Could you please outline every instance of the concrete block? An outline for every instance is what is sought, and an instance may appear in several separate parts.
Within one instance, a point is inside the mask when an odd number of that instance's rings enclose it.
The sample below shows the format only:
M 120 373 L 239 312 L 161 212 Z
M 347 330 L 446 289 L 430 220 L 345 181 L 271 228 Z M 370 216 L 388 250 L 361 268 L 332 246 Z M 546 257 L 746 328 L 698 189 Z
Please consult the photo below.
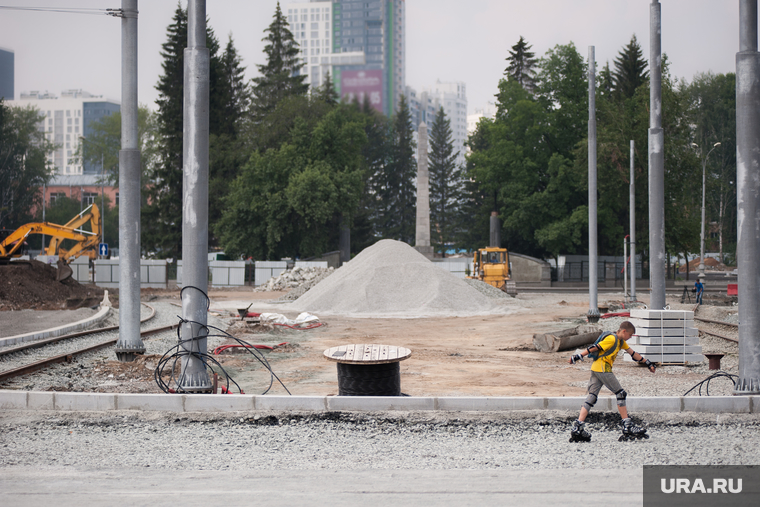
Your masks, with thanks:
M 254 395 L 239 395 L 226 394 L 222 395 L 202 394 L 189 394 L 184 396 L 185 400 L 184 408 L 186 412 L 219 412 L 252 411 L 254 408 Z
M 546 402 L 545 408 L 551 410 L 563 410 L 577 412 L 580 410 L 585 400 L 585 396 L 583 397 L 549 397 L 545 398 Z M 611 398 L 600 396 L 597 401 L 594 407 L 594 410 L 599 410 L 606 411 L 614 408 L 614 404 L 610 403 Z
M 523 410 L 540 410 L 544 408 L 544 398 L 536 397 L 438 397 L 437 409 L 445 411 L 500 411 Z
M 27 392 L 21 391 L 16 391 L 2 390 L 0 393 L 0 409 L 4 410 L 25 409 L 27 408 Z
M 682 397 L 684 411 L 689 411 L 713 413 L 750 413 L 750 401 L 749 397 L 741 396 L 694 396 Z
M 300 411 L 321 411 L 327 408 L 324 396 L 291 396 L 269 395 L 260 395 L 258 396 L 253 396 L 253 410 L 260 410 L 287 411 L 293 410 Z
M 760 396 L 747 396 L 750 400 L 750 407 L 751 413 L 760 413 Z
M 635 414 L 641 412 L 671 412 L 676 413 L 681 411 L 682 397 L 628 397 L 626 401 L 629 412 Z
M 327 397 L 327 406 L 329 410 L 356 411 L 386 411 L 399 410 L 403 411 L 436 410 L 436 398 L 428 397 L 360 396 L 334 396 L 332 397 Z
M 55 393 L 51 392 L 28 392 L 27 403 L 27 410 L 55 410 L 54 395 Z
M 184 400 L 182 395 L 172 394 L 116 394 L 116 409 L 121 410 L 162 411 L 175 412 L 184 412 Z
M 97 411 L 114 410 L 116 407 L 116 395 L 111 393 L 54 393 L 54 406 L 56 410 L 89 411 Z

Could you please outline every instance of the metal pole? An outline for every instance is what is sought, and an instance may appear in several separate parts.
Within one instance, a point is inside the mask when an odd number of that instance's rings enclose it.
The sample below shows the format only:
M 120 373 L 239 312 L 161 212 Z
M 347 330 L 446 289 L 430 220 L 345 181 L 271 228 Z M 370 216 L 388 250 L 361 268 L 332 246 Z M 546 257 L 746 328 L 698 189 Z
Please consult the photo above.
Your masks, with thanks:
M 706 165 L 707 157 L 703 160 L 702 183 L 702 192 L 701 215 L 700 251 L 700 262 L 698 268 L 698 279 L 703 282 L 705 277 L 705 266 L 704 262 L 705 248 L 705 205 L 706 183 Z
M 597 139 L 595 105 L 595 46 L 588 46 L 588 83 L 589 105 L 588 136 L 588 190 L 589 212 L 589 306 L 587 317 L 589 322 L 598 322 L 600 315 L 598 307 L 598 267 L 597 244 Z
M 636 301 L 636 266 L 635 233 L 635 184 L 634 161 L 634 141 L 630 140 L 630 176 L 629 189 L 630 197 L 629 201 L 630 213 L 630 222 L 629 226 L 630 232 L 630 250 L 631 262 L 630 281 L 631 285 L 630 298 L 631 303 Z
M 628 295 L 628 264 L 627 260 L 628 260 L 627 246 L 628 236 L 624 238 L 624 294 L 624 302 L 629 302 Z
M 105 243 L 104 217 L 105 213 L 104 198 L 104 156 L 101 150 L 101 208 L 100 212 L 101 230 L 101 243 Z
M 43 184 L 42 207 L 42 221 L 45 222 L 46 218 L 46 184 Z M 41 255 L 45 255 L 45 234 L 42 234 Z
M 140 195 L 140 152 L 138 148 L 138 127 L 137 120 L 138 106 L 137 83 L 137 29 L 138 9 L 137 0 L 122 0 L 122 60 L 121 149 L 119 153 L 119 176 L 120 198 L 119 227 L 120 258 L 119 299 L 119 319 L 120 333 L 115 350 L 118 360 L 124 362 L 134 361 L 136 355 L 145 353 L 145 347 L 140 335 Z
M 206 0 L 190 0 L 188 4 L 188 46 L 184 51 L 183 167 L 183 213 L 182 246 L 183 271 L 182 314 L 183 321 L 181 328 L 182 348 L 188 353 L 182 357 L 182 373 L 179 380 L 179 387 L 185 392 L 210 392 L 213 388 L 202 357 L 207 351 L 207 339 L 208 245 L 208 191 L 209 169 L 209 81 L 210 58 L 206 42 Z
M 757 50 L 758 22 L 757 0 L 741 0 L 740 5 L 740 51 L 736 56 L 736 68 L 737 172 L 737 259 L 739 271 L 738 284 L 739 308 L 739 378 L 735 388 L 735 394 L 749 394 L 756 395 L 760 393 L 760 317 L 760 212 L 760 106 L 760 54 Z
M 650 7 L 650 127 L 648 132 L 649 170 L 649 237 L 650 245 L 649 260 L 651 296 L 649 305 L 651 309 L 663 309 L 666 305 L 666 278 L 664 207 L 664 135 L 662 127 L 661 58 L 661 6 L 657 0 L 652 0 Z

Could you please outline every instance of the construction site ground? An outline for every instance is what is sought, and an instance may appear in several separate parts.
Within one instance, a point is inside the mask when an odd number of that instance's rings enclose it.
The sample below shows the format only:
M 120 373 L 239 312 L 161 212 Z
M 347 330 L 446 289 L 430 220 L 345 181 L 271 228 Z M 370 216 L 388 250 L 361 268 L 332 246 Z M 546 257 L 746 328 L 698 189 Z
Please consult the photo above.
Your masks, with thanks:
M 572 327 L 583 321 L 589 306 L 588 294 L 548 293 L 520 294 L 512 304 L 514 311 L 506 315 L 423 318 L 353 318 L 338 316 L 319 316 L 325 326 L 304 331 L 279 327 L 264 329 L 255 324 L 243 322 L 237 316 L 237 308 L 251 305 L 249 312 L 259 311 L 258 306 L 281 297 L 286 292 L 255 292 L 249 288 L 237 289 L 210 289 L 211 313 L 222 320 L 231 334 L 252 344 L 288 344 L 263 353 L 291 393 L 299 395 L 338 395 L 336 364 L 323 357 L 323 351 L 333 346 L 354 343 L 370 343 L 403 346 L 412 350 L 412 357 L 400 364 L 402 393 L 413 396 L 584 396 L 590 363 L 571 365 L 566 362 L 571 352 L 540 353 L 532 346 L 532 335 Z M 655 378 L 643 368 L 619 358 L 614 369 L 633 395 L 684 395 L 684 387 L 696 384 L 709 375 L 706 364 L 661 368 Z M 120 363 L 113 358 L 100 358 L 89 371 L 110 381 L 96 390 L 119 392 L 160 392 L 153 379 L 153 370 L 160 356 L 151 354 L 134 363 Z M 270 378 L 253 357 L 238 349 L 215 357 L 247 394 L 261 393 Z M 180 315 L 178 290 L 147 289 L 141 293 L 142 302 L 170 302 Z M 69 310 L 45 312 L 48 318 L 34 320 L 38 328 L 54 327 L 62 324 Z M 678 380 L 671 391 L 647 392 L 652 382 L 664 384 Z M 0 323 L 9 319 L 42 312 L 0 312 Z M 730 356 L 735 347 L 726 341 L 724 369 L 730 372 Z M 673 309 L 692 309 L 694 305 L 679 305 L 676 297 L 668 301 Z M 622 295 L 612 294 L 600 299 L 600 304 L 622 299 Z M 720 318 L 707 306 L 700 311 L 708 318 Z M 293 319 L 296 315 L 286 305 L 279 305 L 286 316 Z M 276 384 L 271 393 L 286 394 Z M 731 310 L 714 308 L 718 314 Z M 637 378 L 646 382 L 637 387 Z

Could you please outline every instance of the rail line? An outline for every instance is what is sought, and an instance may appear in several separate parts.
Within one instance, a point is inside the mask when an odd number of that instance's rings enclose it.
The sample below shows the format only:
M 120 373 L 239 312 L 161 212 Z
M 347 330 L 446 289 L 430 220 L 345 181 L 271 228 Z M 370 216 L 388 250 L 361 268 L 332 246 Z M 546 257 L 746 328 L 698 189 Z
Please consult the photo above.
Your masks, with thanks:
M 58 363 L 70 362 L 77 356 L 114 345 L 119 338 L 113 338 L 100 343 L 33 362 L 13 369 L 0 372 L 0 382 L 19 376 L 41 370 Z M 108 326 L 69 334 L 0 350 L 0 357 L 50 345 L 89 335 L 118 330 L 120 326 Z M 178 328 L 178 323 L 171 325 L 145 330 L 140 333 L 141 338 L 147 336 Z M 151 310 L 150 314 L 140 321 L 143 323 L 153 318 L 156 312 L 155 308 L 142 302 L 142 304 Z

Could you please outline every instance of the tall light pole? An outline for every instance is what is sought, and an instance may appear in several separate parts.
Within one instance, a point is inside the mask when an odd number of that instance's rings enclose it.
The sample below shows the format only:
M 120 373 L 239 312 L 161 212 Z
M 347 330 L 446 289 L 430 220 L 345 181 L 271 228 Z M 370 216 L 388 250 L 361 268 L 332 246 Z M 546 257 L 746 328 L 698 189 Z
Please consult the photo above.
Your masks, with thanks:
M 700 259 L 698 279 L 703 282 L 705 275 L 705 266 L 704 262 L 705 250 L 705 207 L 706 185 L 706 165 L 708 157 L 714 149 L 721 145 L 721 142 L 716 142 L 713 147 L 703 159 L 702 186 L 701 226 L 700 247 Z M 699 149 L 699 146 L 695 143 L 691 144 Z
M 85 136 L 79 136 L 80 141 L 83 143 L 88 143 L 99 147 L 101 151 L 101 202 L 100 217 L 101 225 L 100 223 L 101 235 L 100 242 L 105 244 L 104 227 L 105 210 L 104 201 L 104 152 L 106 148 L 104 145 L 90 141 Z M 84 166 L 84 156 L 82 163 Z

